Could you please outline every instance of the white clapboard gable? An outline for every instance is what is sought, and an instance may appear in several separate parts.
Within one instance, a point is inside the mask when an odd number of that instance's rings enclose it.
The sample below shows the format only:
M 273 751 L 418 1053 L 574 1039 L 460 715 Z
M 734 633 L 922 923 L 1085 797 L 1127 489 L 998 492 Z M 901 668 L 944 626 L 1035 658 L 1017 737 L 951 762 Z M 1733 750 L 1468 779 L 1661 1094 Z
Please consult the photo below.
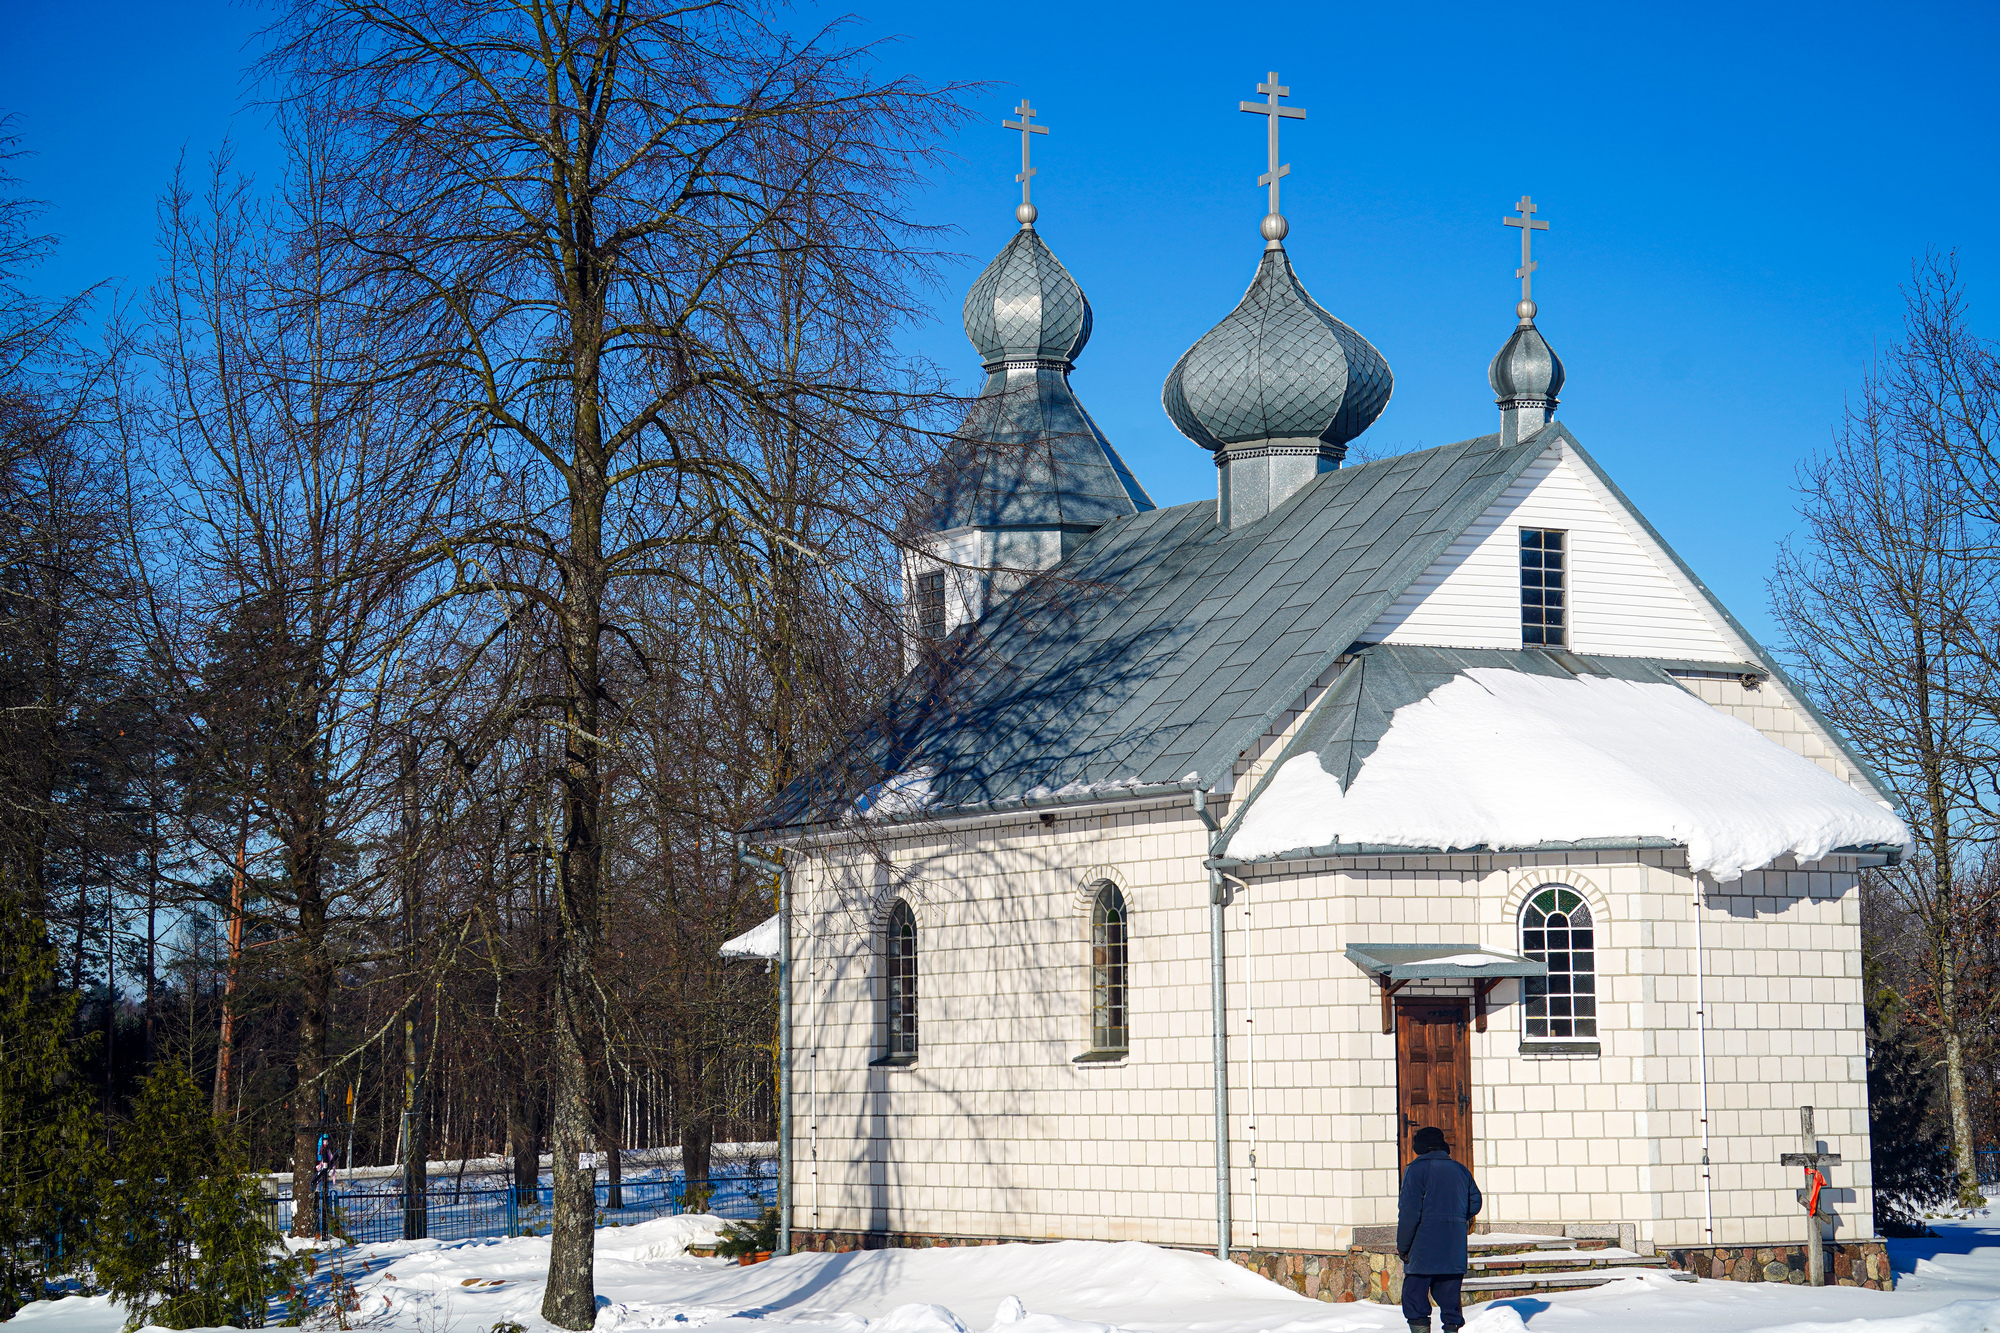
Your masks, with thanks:
M 1745 651 L 1720 617 L 1715 615 L 1613 495 L 1557 440 L 1396 601 L 1365 634 L 1366 641 L 1423 646 L 1513 649 L 1521 647 L 1519 528 L 1560 529 L 1567 533 L 1570 649 L 1581 654 L 1653 657 L 1722 662 L 1744 660 Z

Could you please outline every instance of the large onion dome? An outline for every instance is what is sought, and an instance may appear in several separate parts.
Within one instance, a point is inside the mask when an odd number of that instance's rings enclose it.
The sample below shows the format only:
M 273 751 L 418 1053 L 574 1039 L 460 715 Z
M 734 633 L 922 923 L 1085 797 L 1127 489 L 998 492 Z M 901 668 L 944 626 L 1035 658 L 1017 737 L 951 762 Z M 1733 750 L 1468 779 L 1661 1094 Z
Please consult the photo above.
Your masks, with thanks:
M 1023 226 L 985 269 L 967 293 L 963 313 L 964 329 L 989 371 L 1009 362 L 1054 362 L 1069 365 L 1087 343 L 1092 327 L 1091 309 L 1083 291 L 1031 226 Z
M 1184 353 L 1166 379 L 1162 404 L 1180 431 L 1210 451 L 1268 441 L 1270 445 L 1315 446 L 1337 462 L 1350 442 L 1378 418 L 1390 399 L 1394 380 L 1385 359 L 1365 338 L 1317 304 L 1300 284 L 1281 245 L 1274 240 L 1264 252 L 1254 280 L 1235 309 Z

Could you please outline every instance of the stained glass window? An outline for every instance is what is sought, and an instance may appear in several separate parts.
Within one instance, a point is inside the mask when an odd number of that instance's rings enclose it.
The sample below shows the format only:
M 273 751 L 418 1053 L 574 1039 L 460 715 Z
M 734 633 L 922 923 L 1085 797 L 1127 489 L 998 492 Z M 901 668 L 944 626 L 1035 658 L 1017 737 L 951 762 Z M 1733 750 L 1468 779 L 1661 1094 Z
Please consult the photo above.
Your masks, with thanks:
M 918 1052 L 918 976 L 917 931 L 913 911 L 899 898 L 892 907 L 887 923 L 886 954 L 887 987 L 886 1004 L 886 1055 L 890 1057 L 915 1057 Z
M 1520 532 L 1521 552 L 1521 610 L 1523 645 L 1528 646 L 1566 646 L 1566 533 L 1562 531 L 1522 528 Z
M 1123 1051 L 1129 1048 L 1127 911 L 1122 895 L 1113 884 L 1102 884 L 1093 901 L 1091 959 L 1092 1015 L 1092 1048 L 1099 1051 Z
M 1521 950 L 1526 957 L 1548 964 L 1547 977 L 1524 979 L 1524 1037 L 1531 1039 L 1595 1039 L 1597 1035 L 1593 921 L 1587 905 L 1575 890 L 1552 886 L 1534 892 L 1521 914 Z

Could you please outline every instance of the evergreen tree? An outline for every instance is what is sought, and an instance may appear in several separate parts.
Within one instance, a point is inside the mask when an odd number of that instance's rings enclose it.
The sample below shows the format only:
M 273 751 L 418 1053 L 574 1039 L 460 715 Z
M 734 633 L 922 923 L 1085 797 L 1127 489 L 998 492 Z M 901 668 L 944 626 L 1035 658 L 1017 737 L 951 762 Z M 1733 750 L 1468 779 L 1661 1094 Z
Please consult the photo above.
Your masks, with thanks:
M 42 922 L 26 914 L 13 894 L 0 890 L 0 1321 L 12 1316 L 21 1304 L 41 1298 L 44 1282 L 74 1262 L 84 1240 L 101 1161 L 88 1085 L 78 1074 L 78 1059 L 90 1038 L 80 1042 L 74 1025 L 79 996 L 57 985 L 58 957 Z
M 1947 1132 L 1932 1109 L 1935 1079 L 1910 1031 L 1899 1018 L 1900 998 L 1885 986 L 1877 991 L 1867 1010 L 1869 1037 L 1868 1075 L 1874 1219 L 1877 1234 L 1887 1236 L 1920 1236 L 1927 1233 L 1920 1212 L 1953 1196 L 1956 1184 Z
M 146 1078 L 113 1166 L 116 1180 L 105 1192 L 105 1223 L 99 1227 L 91 1254 L 99 1283 L 126 1309 L 129 1329 L 148 1323 L 170 1328 L 210 1326 L 263 1327 L 271 1298 L 296 1280 L 299 1264 L 286 1256 L 278 1233 L 264 1221 L 253 1186 L 246 1180 L 241 1150 L 227 1126 L 213 1116 L 207 1100 L 181 1065 L 167 1061 Z

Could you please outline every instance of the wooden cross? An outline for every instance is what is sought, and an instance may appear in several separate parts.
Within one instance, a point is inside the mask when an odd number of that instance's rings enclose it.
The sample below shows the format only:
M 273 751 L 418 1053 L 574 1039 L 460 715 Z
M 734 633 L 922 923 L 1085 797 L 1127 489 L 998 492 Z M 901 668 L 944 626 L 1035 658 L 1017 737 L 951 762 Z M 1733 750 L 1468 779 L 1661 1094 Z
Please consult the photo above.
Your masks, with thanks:
M 1025 96 L 1015 111 L 1022 119 L 1017 122 L 1003 119 L 1003 128 L 1020 131 L 1022 168 L 1016 179 L 1022 186 L 1021 202 L 1025 205 L 1030 203 L 1031 178 L 1038 173 L 1030 166 L 1030 134 L 1049 134 L 1048 126 L 1032 124 L 1035 113 Z
M 1279 121 L 1284 118 L 1305 118 L 1307 113 L 1304 109 L 1279 105 L 1279 97 L 1290 96 L 1290 88 L 1279 84 L 1278 72 L 1270 71 L 1267 82 L 1257 84 L 1257 91 L 1267 94 L 1266 102 L 1240 101 L 1240 111 L 1268 116 L 1268 171 L 1258 178 L 1258 183 L 1269 186 L 1269 214 L 1279 215 L 1280 179 L 1289 173 L 1290 167 L 1279 163 Z
M 1503 217 L 1503 225 L 1521 228 L 1522 264 L 1515 274 L 1522 281 L 1521 298 L 1524 302 L 1531 300 L 1531 275 L 1539 266 L 1531 260 L 1531 238 L 1534 230 L 1549 230 L 1550 222 L 1533 220 L 1532 215 L 1537 211 L 1530 198 L 1524 194 L 1516 207 L 1520 217 Z
M 1817 1207 L 1821 1191 L 1827 1182 L 1823 1173 L 1826 1168 L 1841 1164 L 1841 1155 L 1819 1151 L 1814 1131 L 1814 1107 L 1807 1105 L 1799 1107 L 1803 1152 L 1781 1154 L 1781 1165 L 1801 1167 L 1807 1171 L 1806 1208 L 1806 1225 L 1810 1285 L 1823 1286 L 1825 1277 L 1823 1222 L 1832 1220 L 1832 1214 Z

